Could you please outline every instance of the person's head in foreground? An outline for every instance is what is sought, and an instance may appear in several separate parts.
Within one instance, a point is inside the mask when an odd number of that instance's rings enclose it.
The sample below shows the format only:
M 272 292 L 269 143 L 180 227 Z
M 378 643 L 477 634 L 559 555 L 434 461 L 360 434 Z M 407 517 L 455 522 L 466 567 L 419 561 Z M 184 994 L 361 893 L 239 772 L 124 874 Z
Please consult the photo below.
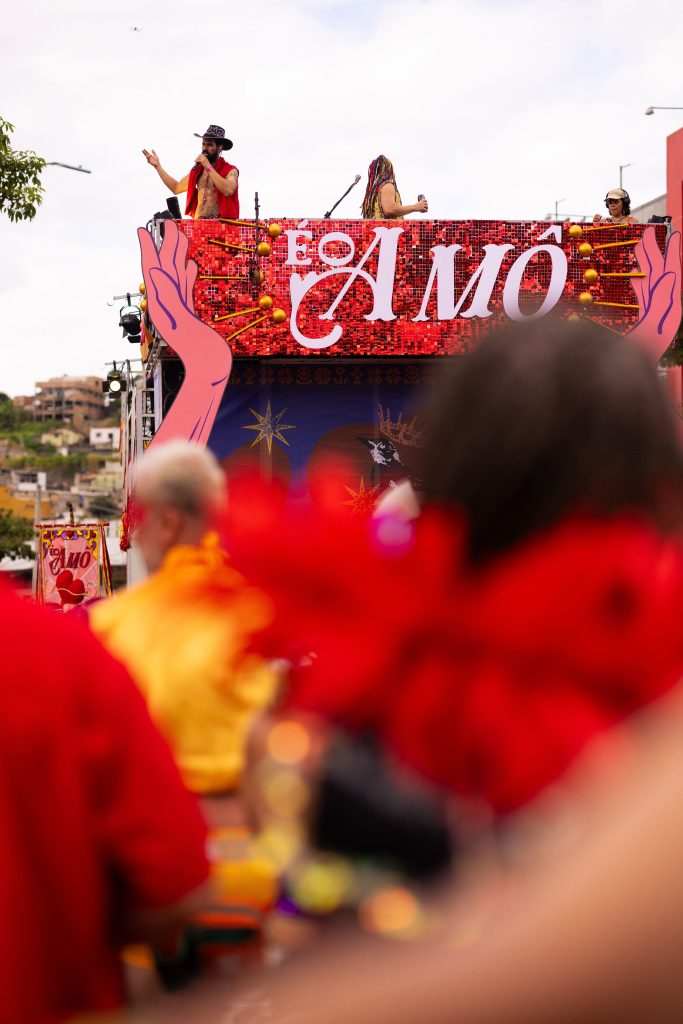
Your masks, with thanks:
M 139 547 L 149 572 L 158 569 L 169 551 L 178 545 L 196 545 L 212 530 L 225 501 L 226 489 L 225 476 L 214 457 L 208 450 L 184 442 L 174 441 L 149 450 L 143 457 L 136 481 L 135 492 L 136 513 L 135 544 Z
M 424 503 L 450 504 L 464 512 L 468 525 L 467 555 L 472 563 L 481 563 L 513 548 L 573 514 L 588 513 L 604 519 L 622 513 L 634 513 L 665 532 L 683 526 L 683 460 L 680 438 L 680 424 L 645 354 L 626 339 L 596 326 L 548 320 L 512 327 L 490 336 L 468 357 L 454 360 L 434 398 L 422 469 Z

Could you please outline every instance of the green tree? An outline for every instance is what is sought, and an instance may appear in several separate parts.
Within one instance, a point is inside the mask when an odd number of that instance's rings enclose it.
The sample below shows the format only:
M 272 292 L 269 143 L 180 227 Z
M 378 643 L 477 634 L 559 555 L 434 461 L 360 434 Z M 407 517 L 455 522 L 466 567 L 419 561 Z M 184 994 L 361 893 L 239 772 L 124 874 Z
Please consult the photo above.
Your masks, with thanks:
M 0 510 L 0 558 L 8 557 L 12 559 L 23 558 L 32 558 L 34 554 L 28 543 L 34 536 L 34 528 L 31 520 L 14 515 L 11 511 Z
M 35 217 L 38 207 L 42 201 L 44 190 L 40 180 L 40 175 L 45 166 L 45 160 L 31 151 L 18 151 L 11 149 L 10 138 L 15 127 L 0 116 L 0 212 L 4 212 L 11 221 L 31 220 Z
M 6 430 L 14 427 L 18 419 L 16 410 L 11 400 L 6 394 L 0 392 L 0 429 Z

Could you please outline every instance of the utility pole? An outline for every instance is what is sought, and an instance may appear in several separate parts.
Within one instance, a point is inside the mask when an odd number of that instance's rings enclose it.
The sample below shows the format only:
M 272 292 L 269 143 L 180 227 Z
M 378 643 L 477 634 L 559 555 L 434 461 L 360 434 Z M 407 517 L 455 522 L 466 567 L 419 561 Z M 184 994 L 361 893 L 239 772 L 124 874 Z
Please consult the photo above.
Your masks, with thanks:
M 34 525 L 42 522 L 42 493 L 40 485 L 37 477 L 36 482 L 36 486 L 34 510 Z M 40 545 L 34 534 L 35 554 L 32 571 L 32 591 L 34 596 L 36 595 L 38 566 L 38 559 L 41 554 Z

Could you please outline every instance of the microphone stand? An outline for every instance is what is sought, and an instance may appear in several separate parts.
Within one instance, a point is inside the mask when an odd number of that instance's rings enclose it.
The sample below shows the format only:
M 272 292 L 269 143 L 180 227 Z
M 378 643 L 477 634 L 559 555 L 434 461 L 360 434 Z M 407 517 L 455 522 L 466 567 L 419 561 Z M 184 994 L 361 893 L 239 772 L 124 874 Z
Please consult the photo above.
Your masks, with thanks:
M 343 194 L 337 201 L 329 211 L 324 214 L 322 219 L 329 219 L 332 213 L 336 208 L 349 193 L 352 189 L 360 180 L 360 176 L 357 176 L 352 183 Z

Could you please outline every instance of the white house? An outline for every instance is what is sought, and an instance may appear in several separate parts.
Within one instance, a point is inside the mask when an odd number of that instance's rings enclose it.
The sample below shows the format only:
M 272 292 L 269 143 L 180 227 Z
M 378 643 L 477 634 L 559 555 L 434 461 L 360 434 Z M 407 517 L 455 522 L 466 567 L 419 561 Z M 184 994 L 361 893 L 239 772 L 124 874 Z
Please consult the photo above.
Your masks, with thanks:
M 118 427 L 91 427 L 89 433 L 89 441 L 91 447 L 100 448 L 105 448 L 109 450 L 118 450 L 120 439 L 120 428 Z
M 18 492 L 35 493 L 39 490 L 45 494 L 47 487 L 47 473 L 44 471 L 28 470 L 15 470 L 12 475 L 15 488 Z

